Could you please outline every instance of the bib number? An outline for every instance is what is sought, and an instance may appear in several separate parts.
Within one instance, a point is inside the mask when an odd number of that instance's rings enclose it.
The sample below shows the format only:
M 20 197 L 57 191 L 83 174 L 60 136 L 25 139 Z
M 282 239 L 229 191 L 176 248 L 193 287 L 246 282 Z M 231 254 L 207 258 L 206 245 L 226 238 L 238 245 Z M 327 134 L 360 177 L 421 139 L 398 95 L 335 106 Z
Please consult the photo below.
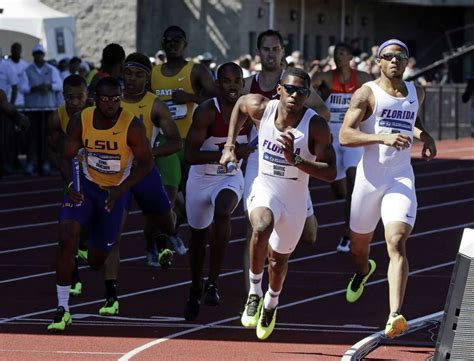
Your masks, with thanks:
M 187 105 L 185 104 L 175 104 L 170 100 L 166 102 L 166 103 L 170 111 L 172 118 L 174 121 L 182 119 L 186 117 L 187 115 Z
M 119 155 L 114 155 L 99 153 L 87 153 L 87 165 L 96 171 L 100 173 L 107 174 L 115 174 L 120 172 L 121 156 Z

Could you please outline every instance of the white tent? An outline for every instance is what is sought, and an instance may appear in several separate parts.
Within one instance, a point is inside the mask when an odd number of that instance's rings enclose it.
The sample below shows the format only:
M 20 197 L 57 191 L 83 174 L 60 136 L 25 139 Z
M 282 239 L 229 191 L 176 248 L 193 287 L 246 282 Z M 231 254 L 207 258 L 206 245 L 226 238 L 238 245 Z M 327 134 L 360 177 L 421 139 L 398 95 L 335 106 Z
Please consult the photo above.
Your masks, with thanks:
M 46 59 L 54 58 L 58 60 L 65 57 L 71 57 L 76 54 L 75 43 L 75 18 L 51 8 L 37 0 L 0 0 L 0 46 L 4 55 L 9 53 L 11 44 L 15 42 L 20 42 L 23 47 L 23 55 L 27 60 L 31 58 L 31 50 L 34 44 L 40 42 L 47 50 Z

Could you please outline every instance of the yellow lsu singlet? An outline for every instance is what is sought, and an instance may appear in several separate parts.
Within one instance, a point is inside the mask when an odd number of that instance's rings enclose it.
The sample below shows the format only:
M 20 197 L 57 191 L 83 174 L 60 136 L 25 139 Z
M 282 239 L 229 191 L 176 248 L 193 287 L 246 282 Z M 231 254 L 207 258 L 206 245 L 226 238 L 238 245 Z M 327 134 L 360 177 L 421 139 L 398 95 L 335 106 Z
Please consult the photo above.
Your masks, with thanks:
M 108 129 L 96 129 L 93 124 L 93 118 L 96 107 L 90 107 L 85 109 L 81 112 L 82 136 L 85 151 L 85 155 L 83 161 L 83 168 L 86 178 L 100 186 L 118 186 L 129 175 L 132 164 L 133 156 L 131 149 L 127 144 L 127 136 L 129 127 L 134 117 L 132 113 L 123 109 L 114 126 Z
M 195 104 L 192 102 L 184 104 L 174 104 L 171 99 L 173 90 L 182 90 L 187 93 L 194 94 L 191 81 L 191 73 L 195 62 L 189 61 L 175 76 L 164 76 L 162 73 L 162 64 L 155 66 L 152 71 L 151 84 L 152 91 L 163 101 L 166 103 L 177 126 L 182 139 L 186 138 L 188 132 L 192 121 L 192 115 Z
M 148 140 L 152 140 L 152 137 L 154 125 L 151 118 L 151 114 L 154 102 L 157 97 L 152 92 L 147 92 L 143 98 L 139 101 L 135 103 L 128 103 L 122 100 L 121 105 L 124 109 L 132 113 L 141 121 L 142 121 L 146 129 L 146 136 Z
M 62 131 L 66 134 L 69 121 L 69 116 L 66 109 L 65 105 L 63 103 L 57 110 L 59 118 Z

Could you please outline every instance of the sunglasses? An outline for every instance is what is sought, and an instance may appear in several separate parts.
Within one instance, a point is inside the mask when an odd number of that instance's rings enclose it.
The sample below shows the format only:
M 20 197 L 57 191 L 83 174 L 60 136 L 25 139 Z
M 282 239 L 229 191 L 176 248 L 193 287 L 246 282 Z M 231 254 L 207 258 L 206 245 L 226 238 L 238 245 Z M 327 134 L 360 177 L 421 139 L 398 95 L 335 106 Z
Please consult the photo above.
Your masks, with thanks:
M 310 89 L 308 88 L 295 86 L 293 85 L 283 84 L 285 85 L 282 85 L 286 92 L 290 95 L 296 92 L 298 96 L 305 96 L 309 95 L 310 91 Z
M 164 43 L 168 43 L 175 42 L 175 43 L 180 42 L 186 40 L 181 36 L 177 36 L 173 37 L 163 37 L 163 41 Z
M 397 61 L 407 60 L 408 58 L 408 56 L 406 54 L 402 53 L 396 53 L 388 52 L 383 54 L 382 55 L 381 53 L 380 58 L 385 60 L 387 61 L 391 61 L 394 57 L 398 60 Z
M 102 102 L 111 102 L 116 103 L 121 101 L 121 96 L 119 95 L 113 96 L 101 95 L 97 95 L 97 99 Z

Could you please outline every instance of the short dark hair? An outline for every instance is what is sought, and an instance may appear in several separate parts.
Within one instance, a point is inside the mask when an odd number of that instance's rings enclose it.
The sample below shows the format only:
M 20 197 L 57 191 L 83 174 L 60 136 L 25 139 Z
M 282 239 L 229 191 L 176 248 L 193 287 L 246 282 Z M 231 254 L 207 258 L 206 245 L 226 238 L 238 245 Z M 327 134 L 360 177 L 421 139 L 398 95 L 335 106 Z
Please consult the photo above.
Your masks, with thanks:
M 109 77 L 104 77 L 100 79 L 97 83 L 95 87 L 95 94 L 98 95 L 99 91 L 99 89 L 104 88 L 112 88 L 116 89 L 121 90 L 121 85 L 119 81 L 116 78 L 108 76 Z
M 110 67 L 123 62 L 125 58 L 125 52 L 123 48 L 123 47 L 118 44 L 114 43 L 110 43 L 105 47 L 104 48 L 102 52 L 102 66 L 105 67 Z
M 340 42 L 336 44 L 334 48 L 334 53 L 338 48 L 346 50 L 350 53 L 348 54 L 352 54 L 353 50 L 351 46 L 348 44 L 344 42 Z
M 145 55 L 141 53 L 136 52 L 128 55 L 125 60 L 125 63 L 129 62 L 133 62 L 138 63 L 142 65 L 151 71 L 152 69 L 152 65 L 149 58 Z
M 240 66 L 233 62 L 228 62 L 219 66 L 217 70 L 217 79 L 219 80 L 222 76 L 222 74 L 225 68 L 230 67 L 228 68 L 232 68 L 238 71 L 242 78 L 243 78 L 243 74 L 242 69 Z
M 294 67 L 290 67 L 285 70 L 285 71 L 280 81 L 281 85 L 282 84 L 287 80 L 289 76 L 293 76 L 301 78 L 307 84 L 305 84 L 309 89 L 311 82 L 311 80 L 308 74 L 303 70 L 299 68 Z
M 169 32 L 173 31 L 181 33 L 185 40 L 186 38 L 186 34 L 184 30 L 180 27 L 176 25 L 172 25 L 165 29 L 165 30 L 163 34 L 163 37 L 167 37 L 166 36 Z
M 257 48 L 260 49 L 264 37 L 269 37 L 273 36 L 278 38 L 281 46 L 283 47 L 283 40 L 282 36 L 279 31 L 271 29 L 269 29 L 259 34 L 257 40 Z
M 71 58 L 69 62 L 70 63 L 79 63 L 79 64 L 83 61 L 78 57 L 75 56 Z
M 67 87 L 65 86 L 76 87 L 82 85 L 84 85 L 87 89 L 87 84 L 85 79 L 81 76 L 77 74 L 73 74 L 66 77 L 63 82 L 63 88 Z

